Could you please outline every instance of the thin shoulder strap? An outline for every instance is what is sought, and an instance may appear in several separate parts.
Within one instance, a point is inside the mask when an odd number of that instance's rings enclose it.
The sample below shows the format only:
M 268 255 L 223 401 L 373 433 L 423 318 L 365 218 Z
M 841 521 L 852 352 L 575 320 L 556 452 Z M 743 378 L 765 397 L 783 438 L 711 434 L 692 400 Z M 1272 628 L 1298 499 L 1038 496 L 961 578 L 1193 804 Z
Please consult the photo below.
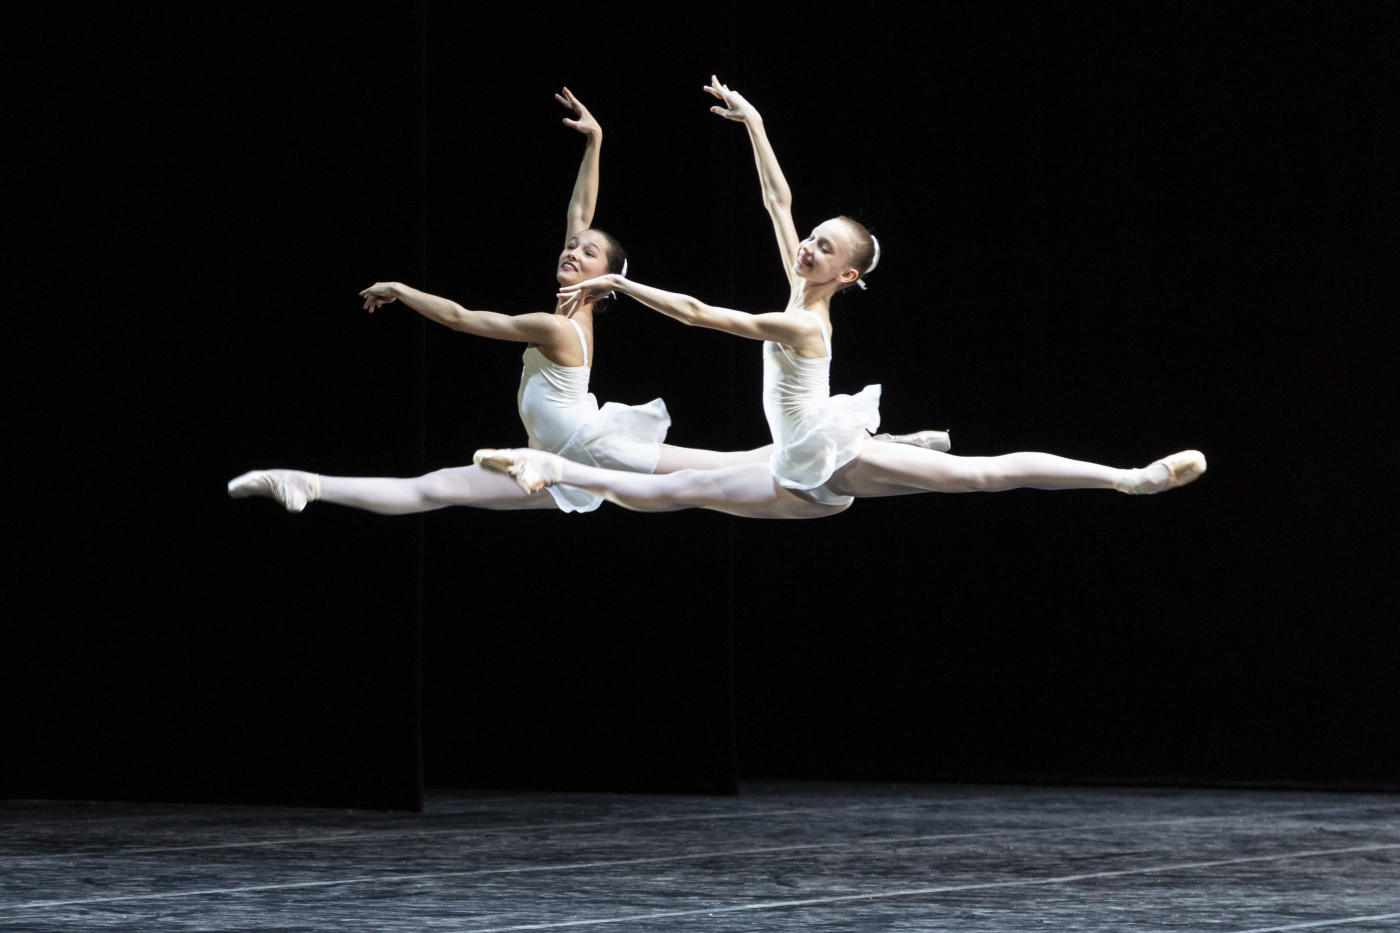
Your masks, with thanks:
M 820 331 L 822 335 L 827 357 L 832 357 L 832 347 L 829 333 L 819 317 L 815 313 L 805 308 L 801 308 L 800 310 L 813 316 L 816 320 Z
M 566 318 L 576 331 L 582 347 L 584 356 L 584 366 L 589 367 L 588 349 L 585 337 L 581 327 L 573 318 Z

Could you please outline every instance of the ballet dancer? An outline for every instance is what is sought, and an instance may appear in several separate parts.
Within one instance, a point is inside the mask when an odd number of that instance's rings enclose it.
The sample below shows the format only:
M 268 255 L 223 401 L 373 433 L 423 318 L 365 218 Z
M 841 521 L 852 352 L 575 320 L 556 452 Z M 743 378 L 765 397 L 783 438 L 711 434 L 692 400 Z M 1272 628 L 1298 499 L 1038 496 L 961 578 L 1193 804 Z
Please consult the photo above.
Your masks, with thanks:
M 649 473 L 767 462 L 771 446 L 750 451 L 718 452 L 663 444 L 670 418 L 661 399 L 637 407 L 608 402 L 600 409 L 588 386 L 594 343 L 593 316 L 611 301 L 606 292 L 556 300 L 554 311 L 511 315 L 467 309 L 455 302 L 397 283 L 380 282 L 359 293 L 370 313 L 398 301 L 437 323 L 472 335 L 527 344 L 517 404 L 531 447 L 594 466 Z M 507 478 L 475 465 L 443 469 L 412 478 L 326 476 L 295 470 L 255 470 L 227 483 L 230 497 L 262 496 L 275 499 L 293 513 L 318 500 L 386 514 L 407 514 L 457 505 L 499 510 L 555 508 L 566 512 L 595 510 L 602 501 L 600 496 L 557 484 L 546 491 L 524 490 Z M 562 122 L 586 136 L 585 149 L 568 208 L 565 245 L 556 262 L 557 285 L 566 288 L 609 272 L 622 274 L 626 269 L 625 252 L 612 236 L 592 226 L 599 186 L 599 152 L 603 135 L 599 122 L 567 87 L 554 97 L 574 114 Z
M 1032 451 L 988 457 L 962 457 L 938 450 L 874 439 L 868 435 L 878 426 L 879 386 L 869 386 L 854 396 L 830 396 L 831 302 L 835 294 L 863 283 L 878 261 L 880 245 L 863 225 L 845 216 L 826 220 L 800 241 L 791 214 L 791 193 L 766 134 L 762 118 L 748 101 L 713 77 L 706 91 L 723 102 L 710 110 L 746 126 L 753 146 L 762 189 L 791 287 L 789 303 L 783 312 L 754 314 L 707 305 L 694 298 L 636 283 L 617 272 L 563 286 L 559 292 L 569 308 L 595 294 L 617 292 L 684 323 L 764 342 L 764 408 L 776 446 L 767 465 L 748 463 L 711 470 L 684 470 L 665 475 L 632 475 L 574 463 L 540 450 L 480 450 L 475 463 L 510 476 L 526 491 L 563 483 L 592 492 L 634 511 L 660 511 L 705 508 L 743 517 L 789 519 L 822 517 L 844 511 L 854 499 L 932 492 L 1003 491 L 1013 489 L 1109 489 L 1136 494 L 1157 493 L 1193 482 L 1207 469 L 1203 455 L 1193 450 L 1179 452 L 1140 469 L 1120 469 Z

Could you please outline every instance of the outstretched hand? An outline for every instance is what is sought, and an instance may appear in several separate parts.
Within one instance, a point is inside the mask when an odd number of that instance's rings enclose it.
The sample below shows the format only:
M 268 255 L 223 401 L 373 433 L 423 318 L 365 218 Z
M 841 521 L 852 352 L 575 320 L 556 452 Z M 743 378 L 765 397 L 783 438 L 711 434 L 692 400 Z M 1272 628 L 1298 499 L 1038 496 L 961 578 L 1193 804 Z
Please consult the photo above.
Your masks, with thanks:
M 596 135 L 601 136 L 602 132 L 600 124 L 568 88 L 564 87 L 561 94 L 557 93 L 553 96 L 564 106 L 574 111 L 576 118 L 565 118 L 562 123 L 587 135 Z
M 377 283 L 359 292 L 360 297 L 365 299 L 363 309 L 372 313 L 381 307 L 395 302 L 398 298 L 393 293 L 394 283 Z
M 758 113 L 744 97 L 720 82 L 716 76 L 712 75 L 711 83 L 703 89 L 723 102 L 723 106 L 711 106 L 710 111 L 730 120 L 746 123 L 760 118 Z
M 576 313 L 588 302 L 603 296 L 615 289 L 621 276 L 611 273 L 582 282 L 561 287 L 556 297 L 562 301 L 560 307 L 568 318 Z

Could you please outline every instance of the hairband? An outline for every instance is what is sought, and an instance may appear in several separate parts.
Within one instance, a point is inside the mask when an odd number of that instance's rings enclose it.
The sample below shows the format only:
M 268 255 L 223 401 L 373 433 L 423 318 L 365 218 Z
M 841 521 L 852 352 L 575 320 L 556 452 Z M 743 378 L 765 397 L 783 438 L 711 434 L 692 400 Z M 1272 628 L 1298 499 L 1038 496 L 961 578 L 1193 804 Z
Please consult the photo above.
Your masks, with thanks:
M 867 290 L 867 285 L 863 277 L 874 270 L 878 264 L 880 256 L 880 249 L 878 241 L 875 236 L 871 233 L 870 238 L 874 251 L 872 260 L 867 270 L 858 279 L 856 283 L 862 290 Z
M 620 274 L 625 278 L 628 271 L 628 260 L 625 256 Z M 609 296 L 611 300 L 616 300 L 617 296 L 615 291 L 610 291 Z

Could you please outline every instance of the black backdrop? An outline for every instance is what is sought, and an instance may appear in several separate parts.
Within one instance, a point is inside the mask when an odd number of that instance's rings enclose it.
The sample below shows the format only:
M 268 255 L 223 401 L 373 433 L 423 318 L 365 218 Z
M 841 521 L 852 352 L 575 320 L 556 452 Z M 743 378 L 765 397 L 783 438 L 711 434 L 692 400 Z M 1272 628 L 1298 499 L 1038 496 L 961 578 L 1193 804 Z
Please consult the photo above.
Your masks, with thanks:
M 1400 784 L 1393 503 L 1397 258 L 1395 19 L 1385 5 L 1279 6 L 1262 18 L 1254 5 L 971 5 L 907 16 L 843 3 L 682 13 L 541 3 L 516 10 L 433 2 L 264 5 L 143 12 L 67 3 L 15 18 L 7 254 L 9 519 L 3 794 L 414 806 L 430 785 L 726 791 L 738 776 L 931 780 L 1259 781 L 1384 786 Z M 740 522 L 715 514 L 445 512 L 396 520 L 318 505 L 295 517 L 266 502 L 229 502 L 222 483 L 247 468 L 288 465 L 329 473 L 400 476 L 467 461 L 473 449 L 522 441 L 512 402 L 519 349 L 452 334 L 396 310 L 364 316 L 353 294 L 376 279 L 404 279 L 479 307 L 519 312 L 548 306 L 564 208 L 581 146 L 550 94 L 567 82 L 604 122 L 603 187 L 597 221 L 630 246 L 633 277 L 747 309 L 779 308 L 785 294 L 743 131 L 709 114 L 700 88 L 713 70 L 761 107 L 793 188 L 799 227 L 842 211 L 866 218 L 885 246 L 870 292 L 837 301 L 835 391 L 881 381 L 888 428 L 951 427 L 960 454 L 1032 448 L 1130 466 L 1190 445 L 1206 451 L 1212 471 L 1190 490 L 1142 500 L 1082 491 L 870 500 L 820 523 Z M 667 399 L 676 443 L 727 448 L 763 443 L 757 346 L 675 325 L 627 302 L 600 323 L 594 389 L 602 400 Z

